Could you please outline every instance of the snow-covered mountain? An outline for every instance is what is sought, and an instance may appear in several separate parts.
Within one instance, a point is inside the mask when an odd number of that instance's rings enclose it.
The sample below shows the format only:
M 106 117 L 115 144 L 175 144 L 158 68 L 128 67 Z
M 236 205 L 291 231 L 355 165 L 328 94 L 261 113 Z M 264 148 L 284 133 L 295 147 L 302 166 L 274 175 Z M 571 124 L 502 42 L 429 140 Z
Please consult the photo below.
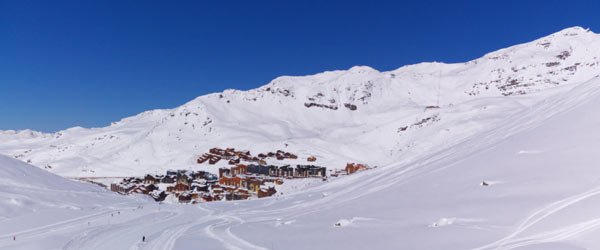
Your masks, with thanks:
M 6 154 L 64 176 L 121 176 L 168 169 L 193 167 L 197 156 L 213 146 L 240 148 L 258 152 L 284 149 L 298 153 L 303 157 L 314 155 L 319 156 L 319 164 L 332 168 L 341 168 L 347 162 L 360 162 L 376 165 L 384 165 L 448 146 L 494 126 L 498 120 L 551 96 L 565 91 L 600 74 L 600 36 L 580 27 L 566 29 L 534 41 L 489 53 L 480 58 L 464 63 L 449 64 L 439 63 L 424 63 L 402 67 L 394 71 L 380 72 L 367 66 L 358 66 L 350 69 L 297 77 L 286 76 L 277 78 L 266 85 L 250 91 L 231 90 L 199 97 L 175 109 L 149 111 L 122 120 L 107 127 L 89 129 L 77 127 L 49 134 L 32 131 L 0 131 L 0 153 Z
M 263 87 L 249 91 L 232 91 L 200 97 L 176 109 L 149 111 L 106 127 L 93 129 L 75 128 L 51 134 L 28 131 L 4 131 L 0 136 L 0 152 L 66 176 L 136 175 L 158 169 L 194 166 L 195 155 L 213 146 L 246 148 L 256 152 L 281 148 L 318 156 L 317 163 L 331 167 L 350 161 L 369 163 L 380 167 L 304 188 L 300 191 L 263 199 L 183 205 L 156 204 L 139 197 L 120 197 L 83 183 L 75 183 L 6 157 L 0 157 L 0 249 L 190 249 L 315 249 L 557 249 L 566 250 L 597 249 L 600 224 L 600 155 L 596 153 L 599 144 L 600 71 L 597 59 L 600 53 L 600 36 L 580 28 L 570 28 L 532 42 L 501 50 L 464 64 L 431 63 L 408 66 L 389 72 L 381 72 L 365 67 L 301 77 L 281 77 Z
M 209 249 L 478 249 L 547 249 L 574 250 L 599 248 L 597 240 L 600 225 L 599 201 L 600 169 L 595 165 L 600 159 L 596 151 L 600 137 L 596 129 L 600 124 L 596 111 L 600 104 L 600 79 L 593 79 L 562 94 L 549 98 L 522 111 L 508 116 L 493 129 L 442 151 L 424 153 L 411 163 L 396 163 L 356 174 L 290 195 L 249 201 L 207 203 L 195 206 L 159 204 L 112 195 L 90 185 L 72 182 L 6 157 L 0 157 L 0 194 L 5 202 L 0 203 L 3 216 L 0 220 L 0 249 L 194 249 L 200 246 Z M 148 237 L 146 242 L 141 241 L 142 236 Z

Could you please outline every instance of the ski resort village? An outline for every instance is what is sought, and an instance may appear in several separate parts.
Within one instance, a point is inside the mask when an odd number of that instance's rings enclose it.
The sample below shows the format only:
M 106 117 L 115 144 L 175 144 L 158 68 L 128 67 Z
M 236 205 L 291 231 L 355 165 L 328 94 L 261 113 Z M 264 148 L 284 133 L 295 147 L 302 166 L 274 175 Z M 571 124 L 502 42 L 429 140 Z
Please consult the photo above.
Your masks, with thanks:
M 302 160 L 312 164 L 282 165 L 268 165 L 267 160 L 281 161 L 286 160 L 299 161 L 297 155 L 279 150 L 275 152 L 261 153 L 254 157 L 249 151 L 237 151 L 233 148 L 213 148 L 197 159 L 197 168 L 202 170 L 169 170 L 162 174 L 148 174 L 143 177 L 131 177 L 123 178 L 119 183 L 110 183 L 110 190 L 123 194 L 143 194 L 151 196 L 154 200 L 160 202 L 193 203 L 228 200 L 244 200 L 254 198 L 260 198 L 272 196 L 278 193 L 278 187 L 301 178 L 312 178 L 327 182 L 328 178 L 351 174 L 372 168 L 364 164 L 348 163 L 345 168 L 328 173 L 327 168 L 315 164 L 317 157 L 311 155 Z M 206 165 L 221 165 L 220 162 L 231 166 L 218 168 L 218 175 L 210 172 Z M 99 182 L 102 178 L 89 179 L 85 177 L 81 180 L 87 180 L 105 186 Z M 108 178 L 109 181 L 115 178 Z
M 582 26 L 548 30 L 508 42 L 516 45 L 497 50 L 483 46 L 475 32 L 437 32 L 427 39 L 417 39 L 431 27 L 409 32 L 393 27 L 370 26 L 364 16 L 378 4 L 326 18 L 345 19 L 340 25 L 317 24 L 329 27 L 322 33 L 367 29 L 382 36 L 330 37 L 337 42 L 352 45 L 384 42 L 391 33 L 402 33 L 413 51 L 424 40 L 436 40 L 431 50 L 449 45 L 451 38 L 466 36 L 474 43 L 448 48 L 447 54 L 469 51 L 475 56 L 454 63 L 426 62 L 396 68 L 406 52 L 393 54 L 382 45 L 385 56 L 372 56 L 373 62 L 387 57 L 394 68 L 358 66 L 347 55 L 365 51 L 344 46 L 344 64 L 329 64 L 327 51 L 339 46 L 318 47 L 327 40 L 325 34 L 311 33 L 310 39 L 297 41 L 317 46 L 292 55 L 284 37 L 296 35 L 313 16 L 302 16 L 287 36 L 270 37 L 271 32 L 288 26 L 266 27 L 296 14 L 261 8 L 261 15 L 270 21 L 248 22 L 262 27 L 263 34 L 277 41 L 277 52 L 252 57 L 251 63 L 275 62 L 261 77 L 299 72 L 314 63 L 316 71 L 344 68 L 299 76 L 284 75 L 252 86 L 232 84 L 247 79 L 256 68 L 247 61 L 226 60 L 226 53 L 236 57 L 269 46 L 236 28 L 246 22 L 247 10 L 238 13 L 245 19 L 231 24 L 221 36 L 203 36 L 216 25 L 211 20 L 189 26 L 170 26 L 158 33 L 163 21 L 142 19 L 146 15 L 174 14 L 169 19 L 191 20 L 202 15 L 230 13 L 232 7 L 211 9 L 198 8 L 189 16 L 178 16 L 182 3 L 144 13 L 145 4 L 120 2 L 92 25 L 100 30 L 118 27 L 117 41 L 132 32 L 141 32 L 140 38 L 112 55 L 121 63 L 87 59 L 87 49 L 78 48 L 76 57 L 94 64 L 79 71 L 72 70 L 82 61 L 66 62 L 68 79 L 91 81 L 105 74 L 139 72 L 139 78 L 123 77 L 141 83 L 128 94 L 122 83 L 111 87 L 110 93 L 95 93 L 109 81 L 97 80 L 95 88 L 54 88 L 58 82 L 44 79 L 55 73 L 54 62 L 23 66 L 24 70 L 5 70 L 1 74 L 26 74 L 16 85 L 31 81 L 47 83 L 47 88 L 14 87 L 8 96 L 10 105 L 0 105 L 0 112 L 15 113 L 14 120 L 31 121 L 43 115 L 41 126 L 66 117 L 104 117 L 105 121 L 55 130 L 0 130 L 0 250 L 141 250 L 201 249 L 224 250 L 570 250 L 600 249 L 600 39 L 600 35 Z M 93 109 L 67 102 L 63 115 L 55 114 L 56 108 L 34 112 L 30 106 L 11 103 L 26 100 L 50 104 L 42 98 L 87 101 L 94 96 L 128 103 Z M 196 92 L 200 85 L 176 84 L 188 68 L 196 75 L 208 74 L 224 61 L 237 67 L 219 72 L 217 84 L 204 92 Z M 14 12 L 29 26 L 43 25 L 40 16 L 57 14 L 54 4 L 33 12 Z M 126 24 L 104 24 L 123 5 L 132 5 L 127 15 L 143 12 L 135 18 L 124 18 L 136 29 L 120 29 Z M 103 54 L 114 46 L 88 27 L 80 27 L 87 43 L 98 43 Z M 88 17 L 85 12 L 39 32 L 45 37 L 63 25 L 77 25 Z M 237 34 L 249 36 L 243 49 L 211 52 L 217 45 L 238 43 Z M 178 43 L 182 39 L 195 34 L 213 42 L 210 46 Z M 145 72 L 130 66 L 126 59 L 139 53 L 143 55 Z M 176 65 L 181 56 L 189 63 L 204 59 L 207 64 L 198 69 Z M 316 59 L 296 67 L 286 63 L 308 53 Z M 403 5 L 381 19 L 411 14 Z M 190 47 L 202 51 L 188 57 L 179 47 Z M 59 58 L 72 44 L 58 41 Z M 161 40 L 161 50 L 146 46 L 155 39 Z M 74 32 L 59 32 L 51 37 L 72 37 Z M 102 68 L 87 79 L 83 73 L 93 68 Z M 23 54 L 34 55 L 43 52 L 31 47 Z M 107 114 L 130 105 L 137 109 Z M 154 75 L 162 68 L 173 68 L 169 73 Z M 70 5 L 89 4 L 96 1 L 73 1 Z M 352 4 L 335 4 L 335 12 Z M 503 13 L 490 19 L 511 19 Z M 46 70 L 39 74 L 27 73 L 36 68 Z M 30 63 L 17 55 L 5 57 Z M 502 6 L 496 3 L 481 15 Z M 540 25 L 552 20 L 540 19 L 533 22 Z M 1 7 L 22 1 L 4 1 Z M 317 0 L 309 9 L 324 4 Z M 505 38 L 508 31 L 492 37 Z M 264 1 L 252 1 L 250 5 L 261 5 Z M 197 26 L 208 29 L 194 33 Z M 344 23 L 356 19 L 361 23 Z

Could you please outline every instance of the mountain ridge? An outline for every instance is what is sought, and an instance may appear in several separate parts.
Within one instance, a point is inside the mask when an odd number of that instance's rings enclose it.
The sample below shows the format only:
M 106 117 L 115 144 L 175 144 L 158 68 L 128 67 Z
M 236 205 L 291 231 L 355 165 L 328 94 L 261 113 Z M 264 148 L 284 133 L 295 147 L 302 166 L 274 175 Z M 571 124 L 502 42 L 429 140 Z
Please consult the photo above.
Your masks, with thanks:
M 536 40 L 488 53 L 481 57 L 464 63 L 449 64 L 433 62 L 404 66 L 394 70 L 381 72 L 368 66 L 356 66 L 346 70 L 329 71 L 307 76 L 281 76 L 260 87 L 246 91 L 230 90 L 198 97 L 176 108 L 151 110 L 113 122 L 110 126 L 90 129 L 76 127 L 53 133 L 42 133 L 29 130 L 19 131 L 0 131 L 0 140 L 7 142 L 0 146 L 0 152 L 66 176 L 132 174 L 142 171 L 158 171 L 168 168 L 192 168 L 197 155 L 214 146 L 266 151 L 289 147 L 304 156 L 316 154 L 321 156 L 323 164 L 338 168 L 351 161 L 365 161 L 370 164 L 381 165 L 403 158 L 413 150 L 430 150 L 441 147 L 440 141 L 452 141 L 464 139 L 477 131 L 489 129 L 502 113 L 511 113 L 540 101 L 547 97 L 594 78 L 600 68 L 600 49 L 594 51 L 594 46 L 600 47 L 599 35 L 580 27 L 568 28 Z M 466 125 L 456 121 L 470 121 Z

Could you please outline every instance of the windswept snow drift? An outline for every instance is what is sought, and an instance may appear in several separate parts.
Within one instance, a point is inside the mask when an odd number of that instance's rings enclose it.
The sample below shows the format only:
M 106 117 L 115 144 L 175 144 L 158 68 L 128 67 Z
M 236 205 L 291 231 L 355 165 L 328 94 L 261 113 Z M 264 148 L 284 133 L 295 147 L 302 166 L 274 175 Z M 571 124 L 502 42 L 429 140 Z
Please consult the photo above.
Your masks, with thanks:
M 176 109 L 151 111 L 121 121 L 105 128 L 90 129 L 76 128 L 51 134 L 28 131 L 1 133 L 0 151 L 12 156 L 67 176 L 139 174 L 146 171 L 192 164 L 194 154 L 213 146 L 232 146 L 258 151 L 271 150 L 288 142 L 291 150 L 317 154 L 324 164 L 334 165 L 353 160 L 381 165 L 377 168 L 303 189 L 299 192 L 258 200 L 207 203 L 199 205 L 161 205 L 138 198 L 133 199 L 107 193 L 87 184 L 75 183 L 8 158 L 0 158 L 0 194 L 2 199 L 0 225 L 0 249 L 109 249 L 350 249 L 598 249 L 600 232 L 600 155 L 596 152 L 600 145 L 600 116 L 600 84 L 599 73 L 600 37 L 580 28 L 571 28 L 532 42 L 497 51 L 465 64 L 419 64 L 388 72 L 361 67 L 303 77 L 282 77 L 261 88 L 247 92 L 231 91 L 201 97 Z M 357 106 L 355 111 L 345 107 L 345 103 Z

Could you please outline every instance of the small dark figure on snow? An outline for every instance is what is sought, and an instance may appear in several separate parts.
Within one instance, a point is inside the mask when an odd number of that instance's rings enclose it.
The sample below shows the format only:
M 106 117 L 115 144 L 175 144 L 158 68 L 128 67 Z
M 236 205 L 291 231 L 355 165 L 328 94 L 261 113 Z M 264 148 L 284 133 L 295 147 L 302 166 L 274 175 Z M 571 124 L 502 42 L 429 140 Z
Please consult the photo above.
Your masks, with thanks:
M 13 236 L 13 241 L 16 241 L 16 236 Z
M 142 238 L 143 243 L 144 242 L 145 242 L 146 237 L 144 235 Z

